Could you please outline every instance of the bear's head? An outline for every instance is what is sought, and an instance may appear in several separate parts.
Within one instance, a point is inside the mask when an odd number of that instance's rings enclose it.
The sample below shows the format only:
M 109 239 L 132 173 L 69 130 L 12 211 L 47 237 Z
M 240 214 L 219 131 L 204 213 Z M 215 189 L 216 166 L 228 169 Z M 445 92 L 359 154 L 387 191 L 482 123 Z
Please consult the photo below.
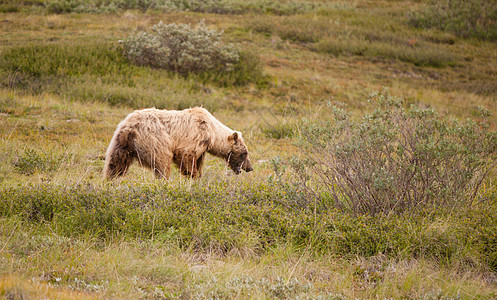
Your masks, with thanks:
M 253 170 L 250 161 L 248 157 L 248 150 L 242 138 L 241 133 L 235 132 L 227 138 L 231 148 L 228 154 L 227 159 L 228 164 L 235 174 L 240 174 L 242 170 L 249 172 Z

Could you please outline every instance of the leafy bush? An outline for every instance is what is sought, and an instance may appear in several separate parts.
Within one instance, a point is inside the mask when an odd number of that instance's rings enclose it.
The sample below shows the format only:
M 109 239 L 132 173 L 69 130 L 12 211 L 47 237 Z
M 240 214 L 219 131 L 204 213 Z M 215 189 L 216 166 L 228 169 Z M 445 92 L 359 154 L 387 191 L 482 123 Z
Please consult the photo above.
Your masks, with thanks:
M 214 70 L 222 72 L 228 72 L 233 70 L 234 65 L 239 59 L 239 51 L 231 44 L 224 45 L 221 41 L 221 37 L 222 33 L 215 30 L 209 30 L 203 22 L 199 23 L 197 27 L 193 28 L 188 24 L 164 24 L 161 22 L 152 27 L 150 32 L 139 32 L 127 38 L 123 43 L 126 55 L 134 63 L 140 65 L 146 65 L 171 70 L 181 74 L 196 73 Z
M 222 32 L 208 29 L 202 20 L 195 28 L 188 24 L 165 24 L 161 22 L 153 26 L 149 32 L 139 32 L 129 37 L 123 41 L 125 53 L 129 60 L 138 65 L 145 65 L 170 70 L 183 75 L 198 74 L 202 79 L 215 81 L 222 85 L 235 84 L 239 85 L 251 82 L 263 81 L 262 66 L 258 57 L 248 51 L 241 51 L 232 44 L 226 44 L 221 41 Z
M 371 98 L 376 108 L 373 113 L 365 116 L 359 121 L 353 121 L 343 109 L 334 108 L 335 121 L 323 123 L 309 122 L 302 129 L 302 146 L 307 155 L 307 159 L 296 160 L 294 166 L 308 192 L 324 203 L 331 202 L 334 206 L 357 213 L 365 213 L 369 214 L 414 211 L 427 208 L 448 207 L 462 207 L 471 205 L 482 182 L 497 163 L 497 133 L 489 131 L 487 125 L 469 120 L 462 122 L 452 121 L 440 116 L 432 109 L 425 109 L 415 106 L 403 109 L 402 100 L 390 96 L 386 91 L 375 95 Z
M 461 37 L 474 37 L 493 41 L 497 41 L 497 0 L 444 0 L 442 1 L 433 1 L 431 5 L 424 9 L 423 11 L 411 14 L 409 20 L 410 25 L 420 28 L 437 28 L 441 30 L 451 32 Z

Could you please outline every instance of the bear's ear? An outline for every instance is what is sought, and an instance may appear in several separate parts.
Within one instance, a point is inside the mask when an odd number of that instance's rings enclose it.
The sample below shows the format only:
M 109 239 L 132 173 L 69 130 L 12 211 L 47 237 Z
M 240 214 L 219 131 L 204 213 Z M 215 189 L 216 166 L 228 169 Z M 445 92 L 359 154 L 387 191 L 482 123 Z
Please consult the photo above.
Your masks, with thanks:
M 228 137 L 228 141 L 233 141 L 235 144 L 238 140 L 238 133 L 235 131 L 233 134 Z

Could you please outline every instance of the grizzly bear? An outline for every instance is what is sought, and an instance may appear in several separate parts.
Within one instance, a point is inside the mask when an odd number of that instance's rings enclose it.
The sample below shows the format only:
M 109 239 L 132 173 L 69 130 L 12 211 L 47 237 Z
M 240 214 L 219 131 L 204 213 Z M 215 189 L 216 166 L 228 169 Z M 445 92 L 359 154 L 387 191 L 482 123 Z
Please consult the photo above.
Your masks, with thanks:
M 174 110 L 161 110 L 153 108 L 134 111 L 127 116 L 117 127 L 106 153 L 105 164 L 103 172 L 105 178 L 110 179 L 125 175 L 132 162 L 136 160 L 141 165 L 154 171 L 157 178 L 169 179 L 172 162 L 178 167 L 181 174 L 194 178 L 201 177 L 205 154 L 209 153 L 225 160 L 235 174 L 240 174 L 242 169 L 247 172 L 253 171 L 248 155 L 248 151 L 240 132 L 233 131 L 218 120 L 204 108 L 196 107 L 180 111 Z

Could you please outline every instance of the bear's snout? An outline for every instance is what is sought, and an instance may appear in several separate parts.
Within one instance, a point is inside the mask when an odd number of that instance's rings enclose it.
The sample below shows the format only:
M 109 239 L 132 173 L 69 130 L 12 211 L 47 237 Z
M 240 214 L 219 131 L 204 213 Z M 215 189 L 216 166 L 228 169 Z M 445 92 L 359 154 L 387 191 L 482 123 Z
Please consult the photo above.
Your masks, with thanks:
M 252 167 L 249 159 L 246 159 L 242 164 L 241 168 L 245 171 L 248 172 L 254 171 Z

